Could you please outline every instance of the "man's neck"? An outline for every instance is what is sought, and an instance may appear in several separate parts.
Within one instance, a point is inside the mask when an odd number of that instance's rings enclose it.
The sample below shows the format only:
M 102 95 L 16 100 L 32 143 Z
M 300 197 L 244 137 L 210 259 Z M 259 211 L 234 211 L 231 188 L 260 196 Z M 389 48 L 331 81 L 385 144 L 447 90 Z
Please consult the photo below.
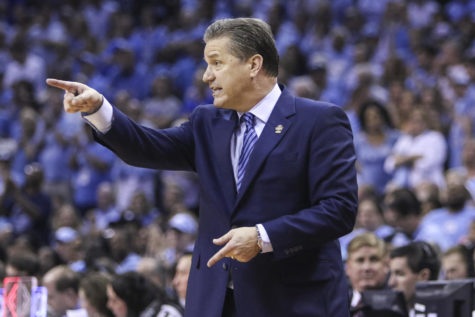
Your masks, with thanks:
M 271 77 L 267 77 L 261 78 L 255 77 L 255 83 L 252 90 L 249 95 L 248 101 L 246 106 L 241 109 L 236 109 L 237 111 L 242 112 L 247 112 L 251 109 L 264 98 L 270 93 L 277 83 L 277 78 Z

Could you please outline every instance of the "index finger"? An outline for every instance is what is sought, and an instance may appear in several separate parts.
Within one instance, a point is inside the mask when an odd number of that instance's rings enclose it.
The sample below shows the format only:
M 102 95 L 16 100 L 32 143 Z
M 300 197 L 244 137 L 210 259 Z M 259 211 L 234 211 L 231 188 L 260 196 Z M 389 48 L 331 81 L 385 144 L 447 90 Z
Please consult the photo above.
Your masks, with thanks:
M 51 86 L 59 88 L 72 93 L 77 93 L 79 89 L 79 84 L 75 82 L 59 80 L 57 79 L 52 79 L 50 78 L 46 80 L 46 83 Z
M 208 268 L 212 266 L 225 257 L 226 257 L 226 253 L 227 255 L 233 248 L 228 244 L 227 244 L 216 253 L 211 257 L 207 264 Z

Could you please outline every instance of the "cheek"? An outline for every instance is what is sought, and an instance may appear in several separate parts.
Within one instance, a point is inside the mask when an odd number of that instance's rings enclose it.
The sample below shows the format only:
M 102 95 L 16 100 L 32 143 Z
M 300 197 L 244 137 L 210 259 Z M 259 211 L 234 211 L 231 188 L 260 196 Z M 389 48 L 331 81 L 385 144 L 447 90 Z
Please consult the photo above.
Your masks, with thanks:
M 126 308 L 125 304 L 121 304 L 120 309 L 119 309 L 121 313 L 120 314 L 121 317 L 126 317 L 127 315 L 127 306 Z
M 354 265 L 353 271 L 358 273 L 362 273 L 363 270 L 364 272 L 364 265 L 360 263 L 358 263 Z
M 416 282 L 415 280 L 411 280 L 407 279 L 403 281 L 402 280 L 401 285 L 402 291 L 409 295 L 414 292 Z
M 383 270 L 383 268 L 380 262 L 371 262 L 370 266 L 372 270 L 379 272 Z
M 231 95 L 231 96 L 241 92 L 246 83 L 246 79 L 242 73 L 238 70 L 235 71 L 230 73 L 229 73 L 221 77 L 222 81 L 223 87 L 225 90 L 226 95 Z
M 122 301 L 117 301 L 115 304 L 115 311 L 121 315 L 121 316 L 125 316 L 127 311 L 127 307 L 126 307 L 125 303 L 121 302 Z
M 109 309 L 115 314 L 113 315 L 120 316 L 120 308 L 118 304 L 119 303 L 113 302 L 108 305 Z
M 396 287 L 397 289 L 402 291 L 403 290 L 406 283 L 405 282 L 405 278 L 403 277 L 397 277 L 395 280 Z

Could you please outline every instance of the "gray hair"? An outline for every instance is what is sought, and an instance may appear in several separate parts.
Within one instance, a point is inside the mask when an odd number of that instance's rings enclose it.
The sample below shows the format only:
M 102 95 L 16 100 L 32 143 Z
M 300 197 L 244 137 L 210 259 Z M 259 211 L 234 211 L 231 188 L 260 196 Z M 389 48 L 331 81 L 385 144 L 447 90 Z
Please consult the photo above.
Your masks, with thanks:
M 260 54 L 263 58 L 263 69 L 266 74 L 273 77 L 277 77 L 278 73 L 279 56 L 276 47 L 270 26 L 265 22 L 259 19 L 251 18 L 236 18 L 232 19 L 225 19 L 217 20 L 208 27 L 203 37 L 205 44 L 210 40 L 228 36 L 230 40 L 230 45 L 229 49 L 233 55 L 244 61 L 256 54 Z

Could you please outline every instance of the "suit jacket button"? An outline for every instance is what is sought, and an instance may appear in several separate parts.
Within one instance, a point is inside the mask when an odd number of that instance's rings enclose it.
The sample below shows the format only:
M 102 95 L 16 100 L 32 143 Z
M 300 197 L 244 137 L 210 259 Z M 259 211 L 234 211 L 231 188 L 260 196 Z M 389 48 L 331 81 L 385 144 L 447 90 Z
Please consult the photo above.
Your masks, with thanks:
M 223 269 L 227 271 L 228 269 L 228 264 L 227 263 L 223 263 L 222 266 Z

